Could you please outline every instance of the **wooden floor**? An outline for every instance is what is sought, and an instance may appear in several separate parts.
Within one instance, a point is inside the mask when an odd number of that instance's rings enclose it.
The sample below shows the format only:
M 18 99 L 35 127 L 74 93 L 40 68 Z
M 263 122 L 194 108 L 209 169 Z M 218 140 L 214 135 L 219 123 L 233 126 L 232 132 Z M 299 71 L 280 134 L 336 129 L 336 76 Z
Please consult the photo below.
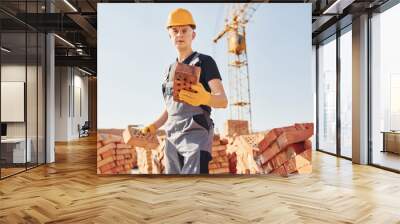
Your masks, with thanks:
M 302 175 L 285 178 L 270 176 L 198 177 L 162 177 L 108 176 L 103 177 L 96 175 L 96 150 L 94 139 L 86 138 L 85 140 L 57 145 L 55 164 L 42 166 L 0 181 L 0 223 L 173 223 L 375 223 L 400 223 L 400 175 L 368 166 L 352 165 L 350 161 L 341 159 L 322 153 L 315 153 L 313 162 L 314 172 L 310 175 Z

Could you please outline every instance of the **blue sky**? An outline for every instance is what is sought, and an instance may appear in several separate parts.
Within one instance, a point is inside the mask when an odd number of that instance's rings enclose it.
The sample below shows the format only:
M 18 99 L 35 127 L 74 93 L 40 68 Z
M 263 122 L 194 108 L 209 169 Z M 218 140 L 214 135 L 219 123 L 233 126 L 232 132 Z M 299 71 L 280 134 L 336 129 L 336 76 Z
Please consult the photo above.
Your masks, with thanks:
M 169 12 L 178 7 L 183 7 L 191 11 L 197 24 L 197 36 L 193 44 L 193 49 L 202 53 L 210 55 L 215 59 L 220 70 L 225 88 L 229 96 L 227 66 L 228 56 L 225 38 L 216 44 L 211 41 L 223 27 L 227 4 L 215 3 L 211 4 L 201 3 L 197 4 L 111 3 L 99 4 L 98 15 L 98 128 L 123 128 L 130 124 L 146 124 L 153 121 L 162 112 L 164 105 L 161 91 L 162 75 L 163 71 L 176 57 L 176 51 L 169 39 L 165 26 L 166 20 Z M 311 66 L 311 4 L 274 4 L 266 3 L 260 5 L 246 29 L 253 117 L 253 129 L 257 131 L 264 130 L 297 122 L 313 121 L 313 88 Z M 219 132 L 223 131 L 223 122 L 229 118 L 229 109 L 214 109 L 212 115 Z

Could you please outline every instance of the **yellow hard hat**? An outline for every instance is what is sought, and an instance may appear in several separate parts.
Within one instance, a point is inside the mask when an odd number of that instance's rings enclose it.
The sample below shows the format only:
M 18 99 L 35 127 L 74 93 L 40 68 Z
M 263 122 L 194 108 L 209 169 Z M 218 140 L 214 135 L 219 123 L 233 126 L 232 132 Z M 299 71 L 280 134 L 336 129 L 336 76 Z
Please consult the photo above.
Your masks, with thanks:
M 196 28 L 196 25 L 193 19 L 192 14 L 187 10 L 182 8 L 178 8 L 174 10 L 169 14 L 166 26 L 168 28 L 172 26 L 176 26 L 189 25 L 193 26 L 193 28 Z

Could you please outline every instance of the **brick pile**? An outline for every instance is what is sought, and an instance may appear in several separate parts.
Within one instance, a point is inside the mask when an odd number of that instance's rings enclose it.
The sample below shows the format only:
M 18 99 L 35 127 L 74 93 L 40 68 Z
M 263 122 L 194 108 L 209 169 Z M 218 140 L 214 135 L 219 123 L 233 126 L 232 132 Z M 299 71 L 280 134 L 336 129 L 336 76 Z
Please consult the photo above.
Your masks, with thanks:
M 228 157 L 227 152 L 227 148 L 228 140 L 226 139 L 221 139 L 219 135 L 214 135 L 211 153 L 212 155 L 212 159 L 209 163 L 209 173 L 212 174 L 224 174 L 229 173 L 230 170 Z
M 262 140 L 263 136 L 262 134 L 256 133 L 257 134 L 252 134 L 236 136 L 231 138 L 230 144 L 228 146 L 228 154 L 232 155 L 230 156 L 232 161 L 236 161 L 236 167 L 233 167 L 233 163 L 231 166 L 231 172 L 236 171 L 235 174 L 255 174 L 260 173 L 260 170 L 256 162 L 255 162 L 253 153 L 256 149 L 258 142 Z
M 269 131 L 259 143 L 254 155 L 257 165 L 260 167 L 261 173 L 270 173 L 285 176 L 294 173 L 310 173 L 312 170 L 312 145 L 310 139 L 313 134 L 313 123 L 304 123 L 291 126 L 279 128 L 275 128 Z
M 114 134 L 105 133 L 100 130 L 99 129 L 97 137 L 97 174 L 129 174 L 136 165 L 136 151 L 132 146 L 125 143 L 120 135 Z
M 194 91 L 191 89 L 191 85 L 197 84 L 198 81 L 200 76 L 201 68 L 197 66 L 192 66 L 185 64 L 181 63 L 177 63 L 170 69 L 174 70 L 171 72 L 174 74 L 173 83 L 173 99 L 178 102 L 182 102 L 179 98 L 179 94 L 180 90 L 184 89 L 190 91 Z

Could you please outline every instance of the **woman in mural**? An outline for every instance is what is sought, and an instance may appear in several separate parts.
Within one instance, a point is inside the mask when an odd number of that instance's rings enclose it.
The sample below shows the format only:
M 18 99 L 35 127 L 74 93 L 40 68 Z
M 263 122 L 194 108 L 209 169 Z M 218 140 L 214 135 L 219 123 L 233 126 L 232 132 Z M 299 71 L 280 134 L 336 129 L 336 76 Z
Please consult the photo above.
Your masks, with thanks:
M 211 108 L 226 108 L 228 103 L 218 68 L 212 57 L 192 50 L 192 42 L 196 36 L 195 30 L 196 25 L 190 12 L 185 9 L 179 8 L 172 11 L 169 15 L 166 26 L 170 38 L 177 51 L 177 57 L 174 63 L 171 64 L 164 75 L 164 81 L 162 87 L 165 104 L 165 108 L 161 115 L 152 123 L 142 129 L 142 133 L 155 133 L 157 129 L 164 125 L 167 134 L 165 150 L 166 165 L 165 169 L 167 174 L 208 174 L 208 164 L 211 159 L 211 150 L 214 124 L 211 118 Z M 182 102 L 173 101 L 173 70 L 170 68 L 177 62 L 200 67 L 201 71 L 198 84 L 192 85 L 194 92 L 183 90 L 180 91 L 179 98 Z

